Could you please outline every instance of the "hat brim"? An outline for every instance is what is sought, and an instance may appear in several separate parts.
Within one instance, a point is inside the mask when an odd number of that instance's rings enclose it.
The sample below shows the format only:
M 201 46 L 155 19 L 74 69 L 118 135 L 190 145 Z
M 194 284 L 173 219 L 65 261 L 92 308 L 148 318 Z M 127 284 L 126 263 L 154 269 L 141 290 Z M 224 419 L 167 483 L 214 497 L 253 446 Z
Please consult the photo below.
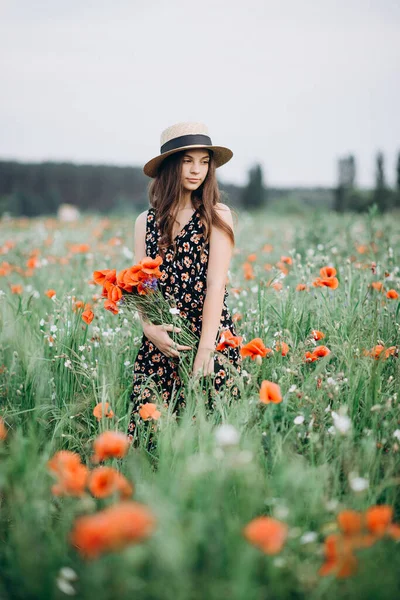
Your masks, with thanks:
M 214 154 L 215 167 L 217 168 L 228 162 L 233 157 L 233 152 L 228 148 L 220 146 L 194 145 L 190 145 L 171 150 L 155 157 L 146 163 L 143 168 L 144 174 L 152 178 L 157 176 L 158 169 L 163 160 L 168 156 L 186 149 L 195 148 L 203 148 L 212 150 Z

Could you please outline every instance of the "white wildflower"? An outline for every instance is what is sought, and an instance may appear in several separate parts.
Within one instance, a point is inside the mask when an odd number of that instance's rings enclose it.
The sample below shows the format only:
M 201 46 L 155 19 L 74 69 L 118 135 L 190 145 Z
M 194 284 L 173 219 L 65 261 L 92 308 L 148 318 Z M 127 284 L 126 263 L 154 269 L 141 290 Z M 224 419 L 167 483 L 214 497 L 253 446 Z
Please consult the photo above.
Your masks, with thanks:
M 274 509 L 274 514 L 275 518 L 282 520 L 286 519 L 287 518 L 289 514 L 289 510 L 286 506 L 282 505 L 278 506 L 277 505 Z
M 69 581 L 73 581 L 77 579 L 77 575 L 73 569 L 69 567 L 62 567 L 59 572 L 59 576 Z
M 294 393 L 297 389 L 297 388 L 296 384 L 292 384 L 289 389 L 289 393 Z
M 299 540 L 301 544 L 306 544 L 315 542 L 318 538 L 318 534 L 316 532 L 310 531 L 304 533 Z
M 60 589 L 60 591 L 67 595 L 71 595 L 71 596 L 76 594 L 76 591 L 74 587 L 65 579 L 59 576 L 56 580 L 58 588 Z
M 72 368 L 72 363 L 70 359 L 67 359 L 64 364 L 65 367 L 68 368 Z
M 50 332 L 52 332 L 53 333 L 58 331 L 58 327 L 56 325 L 52 325 L 50 328 Z
M 355 492 L 361 492 L 366 490 L 369 486 L 369 480 L 352 473 L 350 473 L 349 476 L 349 484 L 351 489 Z
M 338 432 L 344 435 L 348 434 L 350 432 L 351 428 L 352 425 L 351 420 L 347 415 L 343 414 L 339 414 L 334 411 L 330 411 L 334 422 L 334 426 Z
M 180 312 L 178 308 L 174 307 L 173 307 L 169 309 L 170 314 L 177 315 L 175 314 L 180 314 Z
M 303 424 L 303 423 L 305 419 L 303 415 L 299 415 L 295 417 L 294 421 L 293 421 L 295 425 L 299 425 Z
M 393 434 L 394 437 L 398 440 L 400 440 L 400 429 L 396 429 Z
M 233 425 L 227 424 L 223 424 L 218 427 L 215 431 L 215 438 L 218 446 L 222 447 L 235 446 L 239 443 L 240 435 L 237 429 Z

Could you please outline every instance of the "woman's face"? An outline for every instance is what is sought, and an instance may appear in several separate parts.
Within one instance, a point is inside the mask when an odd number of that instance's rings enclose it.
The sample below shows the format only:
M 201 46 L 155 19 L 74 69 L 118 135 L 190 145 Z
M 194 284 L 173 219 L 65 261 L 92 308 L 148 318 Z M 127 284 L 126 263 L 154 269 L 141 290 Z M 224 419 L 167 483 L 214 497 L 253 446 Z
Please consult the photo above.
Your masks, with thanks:
M 183 188 L 187 191 L 192 191 L 197 189 L 204 181 L 207 175 L 209 167 L 209 162 L 210 160 L 208 151 L 204 149 L 191 149 L 183 154 L 182 161 L 181 180 Z

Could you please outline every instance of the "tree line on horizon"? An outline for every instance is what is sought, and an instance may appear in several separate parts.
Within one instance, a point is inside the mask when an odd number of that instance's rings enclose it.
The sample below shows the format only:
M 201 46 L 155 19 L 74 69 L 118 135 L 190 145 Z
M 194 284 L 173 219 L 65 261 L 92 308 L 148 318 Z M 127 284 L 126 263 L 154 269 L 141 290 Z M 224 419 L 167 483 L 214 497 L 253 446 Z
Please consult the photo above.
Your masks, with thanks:
M 0 215 L 6 213 L 16 216 L 32 217 L 55 214 L 61 204 L 73 204 L 83 211 L 93 211 L 104 213 L 113 211 L 144 210 L 148 205 L 148 179 L 139 167 L 76 164 L 63 162 L 24 163 L 16 161 L 0 161 Z M 236 208 L 258 209 L 271 205 L 288 206 L 291 210 L 297 204 L 302 205 L 323 206 L 341 212 L 349 210 L 360 212 L 366 210 L 375 202 L 381 212 L 400 207 L 400 151 L 397 160 L 395 189 L 391 188 L 386 183 L 383 153 L 379 152 L 376 159 L 375 187 L 371 190 L 359 189 L 356 184 L 356 162 L 353 154 L 338 160 L 338 181 L 336 187 L 284 188 L 273 188 L 266 184 L 262 167 L 258 162 L 249 169 L 247 185 L 242 186 L 218 181 L 223 201 L 225 195 L 229 200 L 229 204 Z
M 338 182 L 334 192 L 334 201 L 333 208 L 338 212 L 342 212 L 350 210 L 357 212 L 362 212 L 368 210 L 374 203 L 382 213 L 395 208 L 400 208 L 400 151 L 397 156 L 395 178 L 395 187 L 388 186 L 385 170 L 384 155 L 380 150 L 376 155 L 375 170 L 375 184 L 373 190 L 362 190 L 357 185 L 356 160 L 353 154 L 343 157 L 338 160 Z

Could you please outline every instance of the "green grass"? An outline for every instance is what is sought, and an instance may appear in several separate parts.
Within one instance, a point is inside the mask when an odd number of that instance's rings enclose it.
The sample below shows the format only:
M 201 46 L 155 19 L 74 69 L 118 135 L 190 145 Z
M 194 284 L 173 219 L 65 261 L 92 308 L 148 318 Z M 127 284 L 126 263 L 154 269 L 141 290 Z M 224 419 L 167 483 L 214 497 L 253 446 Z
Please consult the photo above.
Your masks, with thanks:
M 102 289 L 89 284 L 94 269 L 127 267 L 135 262 L 132 252 L 134 216 L 122 220 L 87 217 L 77 225 L 61 225 L 54 220 L 14 221 L 0 225 L 0 239 L 16 241 L 13 248 L 3 247 L 1 259 L 13 268 L 0 279 L 0 403 L 9 435 L 0 445 L 0 598 L 64 598 L 57 580 L 61 568 L 71 567 L 78 578 L 71 583 L 78 598 L 211 599 L 224 597 L 237 599 L 296 598 L 309 600 L 335 598 L 392 599 L 400 596 L 399 544 L 388 538 L 357 552 L 358 570 L 351 578 L 319 577 L 325 536 L 336 529 L 336 516 L 342 509 L 364 510 L 377 502 L 393 505 L 396 522 L 400 522 L 400 460 L 399 361 L 397 353 L 382 361 L 363 354 L 378 344 L 399 347 L 399 302 L 369 287 L 374 280 L 400 292 L 400 232 L 397 215 L 339 216 L 318 211 L 307 215 L 241 214 L 236 231 L 236 248 L 229 271 L 228 304 L 232 315 L 238 312 L 244 316 L 235 325 L 245 344 L 257 336 L 271 349 L 279 339 L 290 345 L 286 358 L 276 352 L 260 364 L 244 357 L 241 400 L 230 403 L 223 395 L 214 413 L 206 414 L 197 385 L 190 386 L 188 407 L 178 420 L 163 407 L 156 434 L 156 448 L 150 453 L 145 446 L 146 425 L 140 450 L 131 450 L 124 460 L 111 462 L 135 485 L 134 499 L 149 506 L 157 518 L 157 528 L 149 540 L 94 560 L 84 560 L 67 540 L 75 518 L 116 502 L 115 498 L 100 500 L 90 497 L 56 497 L 51 495 L 52 478 L 47 470 L 47 460 L 59 449 L 75 450 L 89 466 L 93 440 L 105 428 L 125 432 L 129 421 L 132 371 L 142 332 L 139 320 L 105 312 L 101 300 L 92 300 Z M 274 556 L 264 554 L 245 539 L 241 529 L 259 515 L 270 515 L 288 524 L 290 533 L 282 551 Z M 313 349 L 312 329 L 322 330 L 330 355 L 314 363 L 304 362 L 305 351 Z M 260 403 L 259 390 L 263 379 L 279 383 L 284 400 L 278 405 Z M 241 435 L 238 445 L 223 449 L 217 445 L 216 426 L 231 423 Z M 311 285 L 325 265 L 335 266 L 340 286 L 335 290 Z M 73 309 L 72 297 L 94 304 L 95 318 L 88 327 Z M 108 401 L 116 416 L 98 423 L 92 413 L 97 402 Z M 343 434 L 335 428 L 332 411 L 350 418 L 351 427 Z M 274 266 L 283 254 L 294 260 L 286 277 Z M 35 248 L 39 251 L 39 265 L 26 275 L 26 262 Z M 90 243 L 90 251 L 76 254 L 69 253 L 68 243 Z M 254 279 L 244 279 L 243 265 L 253 253 Z M 281 292 L 266 284 L 273 278 L 283 283 Z M 23 285 L 22 294 L 11 294 L 11 283 Z M 365 489 L 358 492 L 353 479 L 364 478 Z M 43 294 L 49 288 L 57 290 L 55 300 Z M 308 284 L 308 291 L 296 292 L 297 283 Z M 356 251 L 361 244 L 368 247 L 366 254 Z M 293 423 L 297 416 L 305 417 L 301 424 Z M 263 251 L 265 244 L 272 244 L 272 251 Z

